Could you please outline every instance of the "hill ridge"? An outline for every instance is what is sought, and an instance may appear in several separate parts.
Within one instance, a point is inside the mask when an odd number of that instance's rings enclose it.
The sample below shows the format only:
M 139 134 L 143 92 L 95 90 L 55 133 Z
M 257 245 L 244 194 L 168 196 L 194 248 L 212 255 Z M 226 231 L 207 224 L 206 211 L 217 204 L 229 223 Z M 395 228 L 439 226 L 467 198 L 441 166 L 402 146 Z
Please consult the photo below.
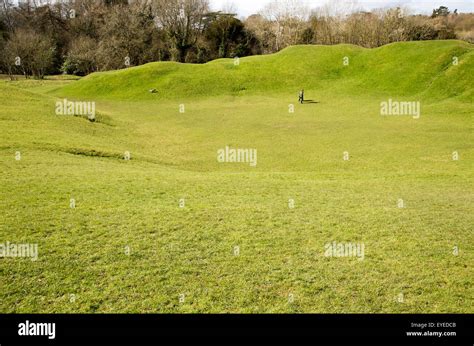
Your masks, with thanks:
M 448 40 L 444 41 L 429 41 L 399 42 L 371 49 L 346 44 L 330 46 L 316 45 L 304 45 L 290 46 L 275 54 L 244 57 L 236 65 L 233 59 L 219 59 L 203 64 L 184 64 L 172 62 L 155 62 L 120 70 L 94 73 L 55 91 L 57 95 L 70 95 L 103 99 L 137 100 L 160 99 L 173 99 L 227 95 L 247 95 L 270 92 L 295 93 L 301 88 L 317 90 L 321 88 L 342 89 L 345 93 L 354 94 L 369 92 L 399 96 L 411 96 L 420 94 L 429 98 L 440 99 L 452 97 L 460 97 L 462 101 L 471 101 L 473 94 L 468 72 L 474 67 L 473 45 L 462 41 Z M 157 89 L 157 94 L 148 93 L 148 89 Z M 343 64 L 343 58 L 347 58 L 348 65 Z M 454 64 L 454 58 L 458 59 L 457 65 Z

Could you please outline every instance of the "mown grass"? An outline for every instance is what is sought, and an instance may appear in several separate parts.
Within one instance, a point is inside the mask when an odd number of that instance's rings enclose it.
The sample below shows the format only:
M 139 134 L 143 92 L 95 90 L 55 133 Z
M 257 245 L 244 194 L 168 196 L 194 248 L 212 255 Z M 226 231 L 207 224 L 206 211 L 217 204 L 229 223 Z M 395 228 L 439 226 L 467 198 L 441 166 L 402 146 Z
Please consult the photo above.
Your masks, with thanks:
M 363 95 L 367 93 L 380 95 L 407 96 L 424 92 L 429 97 L 439 99 L 462 95 L 464 101 L 473 101 L 470 73 L 474 67 L 474 52 L 471 44 L 461 41 L 451 41 L 401 42 L 384 46 L 376 49 L 365 49 L 350 45 L 322 46 L 296 46 L 287 48 L 276 54 L 241 58 L 238 66 L 234 65 L 234 59 L 219 59 L 203 65 L 183 64 L 168 62 L 151 63 L 134 68 L 93 74 L 85 78 L 79 83 L 73 83 L 61 90 L 61 96 L 80 97 L 91 97 L 96 99 L 133 100 L 192 99 L 219 95 L 252 96 L 256 94 L 266 94 L 296 92 L 301 88 L 323 90 L 350 95 Z M 342 65 L 345 57 L 349 58 L 349 66 Z M 146 93 L 150 89 L 157 89 L 157 94 Z M 458 58 L 458 65 L 452 65 L 454 56 Z
M 323 47 L 293 47 L 276 55 L 241 59 L 239 67 L 224 59 L 201 66 L 159 63 L 116 72 L 101 73 L 75 81 L 32 81 L 2 82 L 0 163 L 2 168 L 0 242 L 39 244 L 39 260 L 24 258 L 0 258 L 0 312 L 452 312 L 474 312 L 474 261 L 473 208 L 472 85 L 468 84 L 472 70 L 472 46 L 454 41 L 393 44 L 373 51 L 349 46 Z M 56 99 L 96 100 L 98 112 L 108 119 L 108 123 L 91 123 L 82 118 L 54 115 Z M 400 98 L 422 102 L 421 119 L 404 116 L 380 116 L 380 101 Z M 258 165 L 217 163 L 215 151 L 226 146 L 258 149 Z M 365 259 L 324 257 L 324 245 L 331 241 L 365 243 Z M 296 94 L 300 86 L 306 88 L 306 97 L 320 103 L 296 104 Z M 454 53 L 460 56 L 459 65 L 448 66 Z M 350 66 L 341 66 L 344 55 L 350 56 Z M 122 160 L 125 151 L 131 152 L 131 161 Z M 295 209 L 288 208 L 288 199 L 295 199 Z M 289 103 L 295 104 L 295 113 L 288 113 Z M 349 152 L 350 161 L 343 161 L 343 151 Z M 405 208 L 396 207 L 399 198 L 404 200 Z M 71 197 L 77 202 L 74 210 L 69 207 Z M 147 93 L 150 87 L 158 88 L 158 94 Z M 459 152 L 459 161 L 451 159 L 454 151 Z M 21 151 L 21 161 L 15 160 L 15 151 Z M 179 104 L 185 104 L 185 113 L 179 113 Z M 179 199 L 185 199 L 185 208 L 180 208 Z M 402 292 L 405 301 L 396 301 Z M 452 254 L 456 245 L 460 254 Z

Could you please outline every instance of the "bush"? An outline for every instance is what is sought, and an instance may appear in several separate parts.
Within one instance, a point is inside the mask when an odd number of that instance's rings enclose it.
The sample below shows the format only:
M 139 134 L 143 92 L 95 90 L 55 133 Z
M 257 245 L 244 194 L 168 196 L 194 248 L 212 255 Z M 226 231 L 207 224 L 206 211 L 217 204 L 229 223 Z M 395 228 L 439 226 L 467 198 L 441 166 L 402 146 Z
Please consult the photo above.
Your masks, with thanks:
M 67 56 L 63 64 L 61 69 L 64 73 L 68 74 L 72 74 L 84 76 L 97 70 L 97 56 L 96 58 L 97 43 L 93 39 L 86 37 L 80 37 L 72 43 Z

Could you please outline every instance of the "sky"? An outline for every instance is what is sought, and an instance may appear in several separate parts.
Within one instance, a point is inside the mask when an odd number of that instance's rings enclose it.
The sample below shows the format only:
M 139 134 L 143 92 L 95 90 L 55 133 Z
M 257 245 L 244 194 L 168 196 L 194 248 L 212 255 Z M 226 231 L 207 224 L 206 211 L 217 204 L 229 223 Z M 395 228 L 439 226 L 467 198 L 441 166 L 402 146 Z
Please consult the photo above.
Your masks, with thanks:
M 366 10 L 370 10 L 376 8 L 403 6 L 411 9 L 412 13 L 431 14 L 433 9 L 442 6 L 446 6 L 452 11 L 457 8 L 459 13 L 464 12 L 474 12 L 474 0 L 338 0 L 344 2 L 357 2 L 357 7 Z M 211 7 L 216 10 L 221 10 L 227 8 L 225 7 L 232 3 L 239 17 L 246 17 L 252 14 L 256 13 L 272 0 L 210 0 Z M 332 0 L 302 0 L 311 8 L 318 7 Z

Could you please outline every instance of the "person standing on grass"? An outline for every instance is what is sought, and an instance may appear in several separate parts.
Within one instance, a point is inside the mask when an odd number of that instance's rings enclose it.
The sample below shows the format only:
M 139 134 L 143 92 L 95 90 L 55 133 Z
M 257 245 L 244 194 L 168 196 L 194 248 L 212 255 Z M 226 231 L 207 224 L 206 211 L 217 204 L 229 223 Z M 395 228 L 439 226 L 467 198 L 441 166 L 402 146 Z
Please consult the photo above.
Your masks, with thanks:
M 299 101 L 302 105 L 303 104 L 304 98 L 304 89 L 302 89 L 299 93 Z

